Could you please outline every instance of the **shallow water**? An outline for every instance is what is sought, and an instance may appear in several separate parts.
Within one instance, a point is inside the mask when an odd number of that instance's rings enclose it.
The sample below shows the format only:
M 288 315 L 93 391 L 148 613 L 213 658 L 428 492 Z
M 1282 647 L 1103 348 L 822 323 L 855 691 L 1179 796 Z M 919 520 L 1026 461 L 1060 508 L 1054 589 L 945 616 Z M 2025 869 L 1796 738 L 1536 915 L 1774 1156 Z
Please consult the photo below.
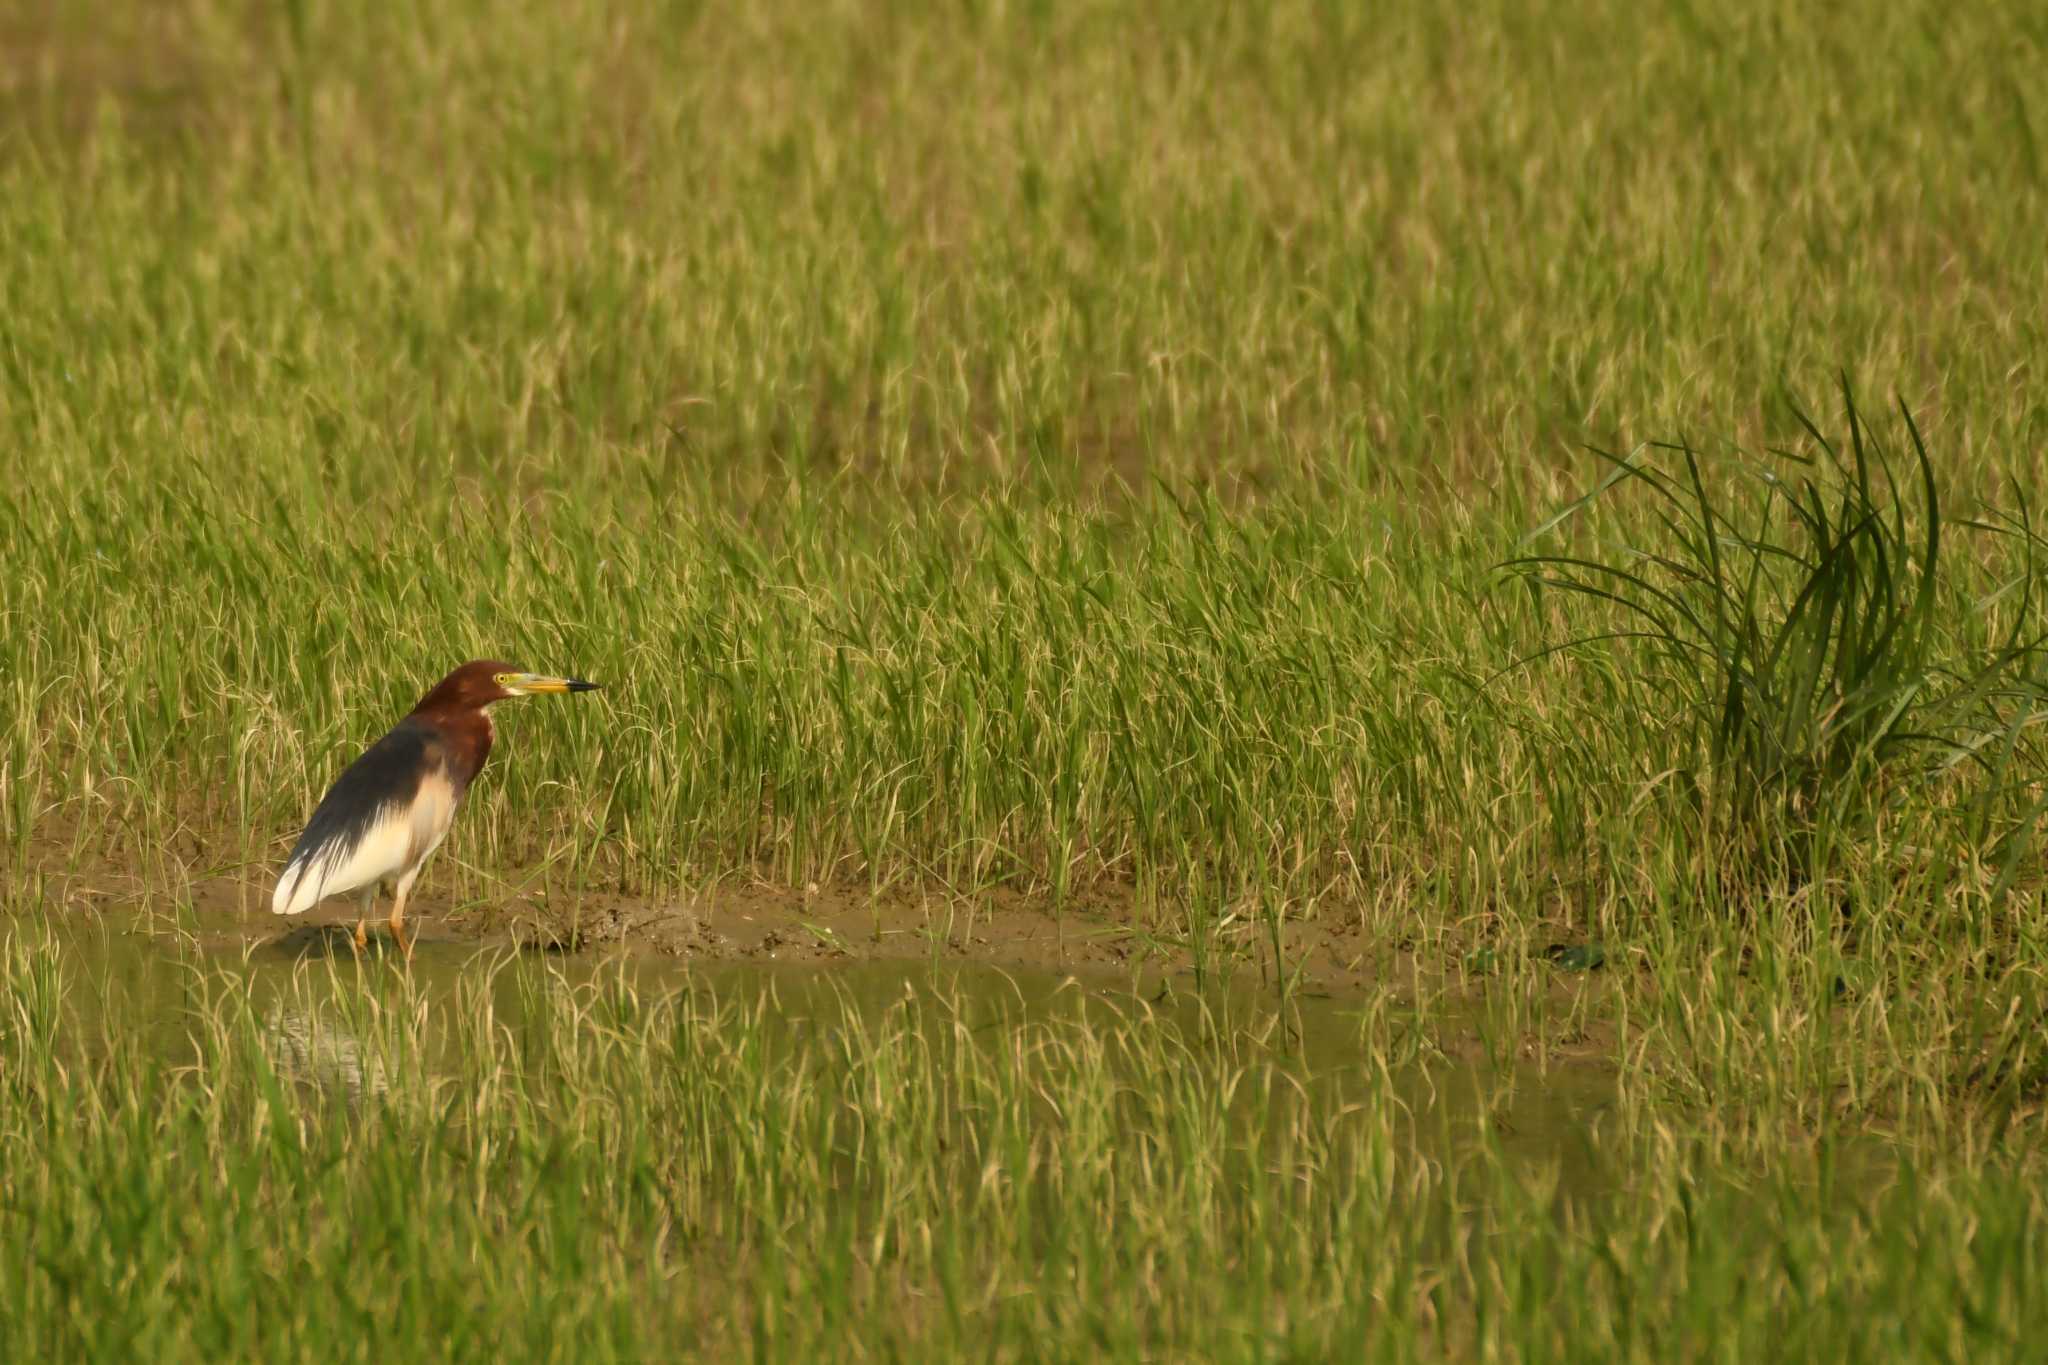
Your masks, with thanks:
M 341 926 L 254 940 L 222 928 L 173 927 L 160 920 L 59 916 L 47 921 L 64 957 L 68 1025 L 89 1051 L 140 1045 L 176 1062 L 192 1056 L 195 1012 L 227 982 L 247 995 L 281 1072 L 308 1086 L 356 1098 L 383 1090 L 388 1059 L 350 1034 L 346 996 L 376 987 L 379 974 L 410 972 L 416 1006 L 430 1011 L 465 988 L 487 987 L 495 1020 L 516 1035 L 538 1033 L 551 986 L 623 981 L 644 999 L 688 991 L 723 1003 L 768 1004 L 758 1017 L 791 1045 L 899 1007 L 941 1014 L 993 1042 L 1037 1021 L 1168 1028 L 1190 1050 L 1269 1057 L 1292 1072 L 1318 1103 L 1343 1106 L 1369 1086 L 1392 1081 L 1426 1156 L 1445 1161 L 1476 1136 L 1483 1110 L 1489 1142 L 1511 1162 L 1555 1170 L 1560 1199 L 1596 1198 L 1616 1184 L 1601 1156 L 1594 1125 L 1614 1101 L 1614 1072 L 1607 1064 L 1517 1065 L 1506 1075 L 1418 1047 L 1392 1063 L 1374 1052 L 1390 1033 L 1431 1031 L 1413 1012 L 1365 998 L 1297 993 L 1281 1006 L 1271 991 L 1247 980 L 1195 989 L 1184 980 L 1153 980 L 1138 988 L 1124 979 L 949 963 L 857 962 L 827 965 L 705 963 L 644 952 L 545 954 L 463 942 L 422 941 L 409 965 L 377 942 L 359 958 Z M 21 916 L 12 928 L 18 932 L 42 917 Z

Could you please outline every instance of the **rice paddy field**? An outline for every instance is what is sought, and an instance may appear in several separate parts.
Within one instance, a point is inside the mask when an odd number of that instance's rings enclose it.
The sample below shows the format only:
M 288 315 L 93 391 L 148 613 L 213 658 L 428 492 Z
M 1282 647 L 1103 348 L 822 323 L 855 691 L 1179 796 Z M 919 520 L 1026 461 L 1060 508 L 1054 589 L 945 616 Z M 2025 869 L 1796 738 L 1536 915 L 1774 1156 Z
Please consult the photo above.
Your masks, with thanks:
M 2040 1359 L 2048 1325 L 2048 920 L 2042 912 L 2048 544 L 2036 505 L 2048 447 L 2048 16 L 2036 5 L 1127 0 L 327 4 L 324 0 L 0 1 L 0 1358 L 13 1359 L 1976 1361 Z M 326 784 L 446 670 L 479 655 L 604 681 L 603 693 L 500 707 L 498 751 L 414 897 L 423 939 L 412 959 L 268 913 L 274 872 Z

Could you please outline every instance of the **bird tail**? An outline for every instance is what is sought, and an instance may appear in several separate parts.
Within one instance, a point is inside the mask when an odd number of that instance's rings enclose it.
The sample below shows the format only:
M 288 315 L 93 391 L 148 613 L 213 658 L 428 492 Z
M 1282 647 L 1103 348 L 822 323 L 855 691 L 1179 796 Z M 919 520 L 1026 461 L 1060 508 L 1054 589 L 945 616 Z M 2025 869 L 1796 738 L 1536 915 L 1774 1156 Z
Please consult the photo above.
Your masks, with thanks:
M 273 897 L 272 911 L 278 915 L 300 915 L 318 901 L 317 891 L 320 879 L 308 877 L 313 859 L 308 856 L 289 861 L 280 876 Z

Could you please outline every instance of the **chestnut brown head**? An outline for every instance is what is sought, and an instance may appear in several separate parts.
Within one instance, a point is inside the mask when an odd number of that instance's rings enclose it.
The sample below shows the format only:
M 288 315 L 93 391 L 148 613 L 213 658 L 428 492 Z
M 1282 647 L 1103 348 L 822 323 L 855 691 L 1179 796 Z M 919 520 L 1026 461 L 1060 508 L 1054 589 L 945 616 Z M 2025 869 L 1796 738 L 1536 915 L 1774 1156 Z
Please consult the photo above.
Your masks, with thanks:
M 577 679 L 525 672 L 499 660 L 476 660 L 464 664 L 442 679 L 421 701 L 416 710 L 479 710 L 500 701 L 537 694 L 554 694 L 595 690 L 601 685 Z

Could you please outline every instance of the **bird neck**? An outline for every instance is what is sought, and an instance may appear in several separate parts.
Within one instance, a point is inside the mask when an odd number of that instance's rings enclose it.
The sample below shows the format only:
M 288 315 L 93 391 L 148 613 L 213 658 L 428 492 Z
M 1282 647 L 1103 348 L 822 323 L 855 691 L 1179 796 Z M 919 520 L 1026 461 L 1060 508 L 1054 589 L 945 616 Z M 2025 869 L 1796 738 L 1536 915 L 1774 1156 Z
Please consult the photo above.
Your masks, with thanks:
M 413 713 L 415 719 L 435 729 L 446 746 L 449 775 L 459 796 L 483 767 L 493 743 L 494 729 L 486 711 L 480 707 L 444 708 L 423 706 Z

